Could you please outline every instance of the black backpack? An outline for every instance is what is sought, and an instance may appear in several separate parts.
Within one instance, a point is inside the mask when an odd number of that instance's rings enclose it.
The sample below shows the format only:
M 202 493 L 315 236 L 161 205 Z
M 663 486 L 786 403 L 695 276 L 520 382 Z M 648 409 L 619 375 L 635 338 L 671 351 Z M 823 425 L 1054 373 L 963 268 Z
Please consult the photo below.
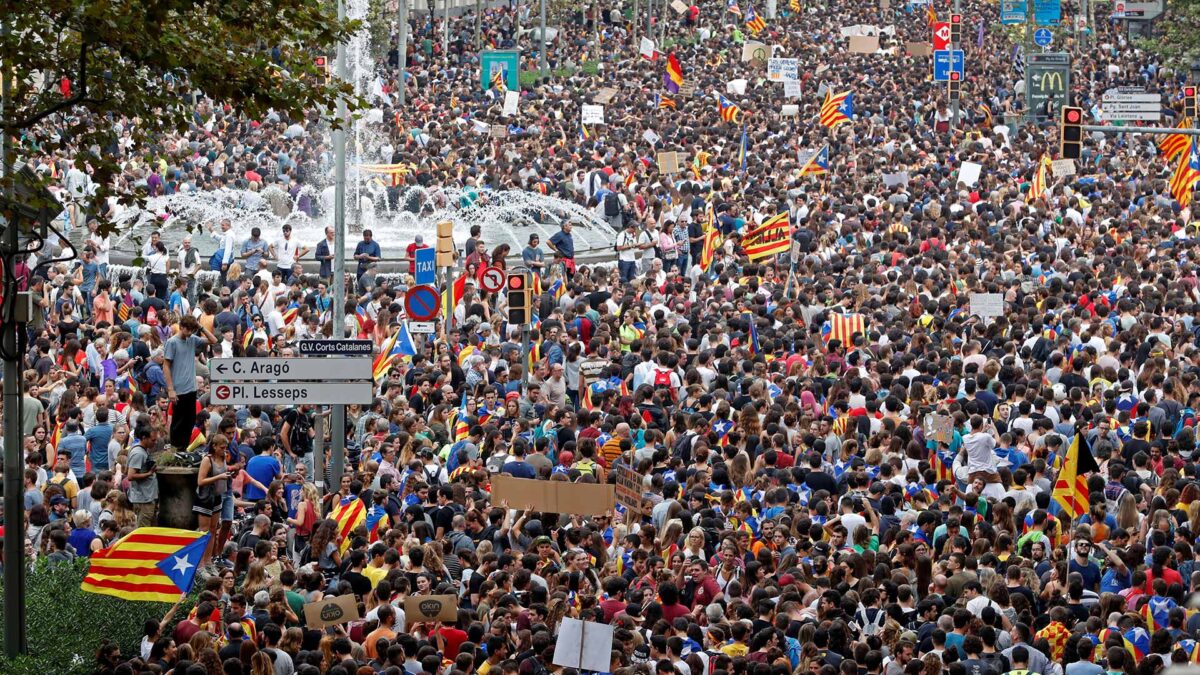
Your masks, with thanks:
M 604 213 L 606 217 L 616 217 L 622 215 L 622 211 L 620 201 L 618 195 L 614 192 L 610 192 L 604 196 Z

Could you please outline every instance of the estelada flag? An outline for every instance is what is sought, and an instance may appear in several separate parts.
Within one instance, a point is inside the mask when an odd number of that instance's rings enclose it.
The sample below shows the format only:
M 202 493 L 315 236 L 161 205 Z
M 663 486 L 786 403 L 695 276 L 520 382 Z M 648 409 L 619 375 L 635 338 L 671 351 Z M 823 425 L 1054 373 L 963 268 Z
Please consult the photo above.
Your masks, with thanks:
M 343 498 L 331 513 L 329 517 L 337 522 L 341 542 L 339 550 L 343 555 L 350 546 L 350 534 L 360 525 L 364 524 L 367 510 L 362 500 L 358 497 L 351 495 Z
M 170 528 L 142 527 L 135 530 L 109 547 L 93 553 L 90 559 L 90 568 L 81 585 L 82 590 L 131 600 L 173 603 L 192 589 L 198 564 L 211 538 L 208 533 Z

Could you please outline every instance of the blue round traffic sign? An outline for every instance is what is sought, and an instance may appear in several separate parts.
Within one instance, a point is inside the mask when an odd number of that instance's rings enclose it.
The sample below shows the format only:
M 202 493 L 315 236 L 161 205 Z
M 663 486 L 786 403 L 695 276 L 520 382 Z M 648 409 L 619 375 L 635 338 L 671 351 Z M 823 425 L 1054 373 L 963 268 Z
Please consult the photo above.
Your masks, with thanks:
M 1051 44 L 1053 36 L 1052 32 L 1046 28 L 1040 28 L 1035 31 L 1034 36 L 1034 41 L 1038 46 L 1045 47 Z
M 430 285 L 418 285 L 409 289 L 405 297 L 405 311 L 409 318 L 415 321 L 428 321 L 433 319 L 439 314 L 441 307 L 441 297 L 436 288 Z

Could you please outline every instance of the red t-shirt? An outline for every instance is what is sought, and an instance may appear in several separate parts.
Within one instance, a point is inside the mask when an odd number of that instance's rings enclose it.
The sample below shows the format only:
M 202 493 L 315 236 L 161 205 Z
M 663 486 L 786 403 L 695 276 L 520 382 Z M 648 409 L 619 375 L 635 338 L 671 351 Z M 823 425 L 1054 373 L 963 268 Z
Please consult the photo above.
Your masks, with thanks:
M 413 259 L 409 264 L 409 274 L 415 274 L 415 254 L 416 250 L 421 249 L 430 248 L 426 245 L 422 244 L 419 245 L 414 242 L 406 246 L 406 257 Z
M 439 631 L 445 641 L 445 654 L 458 654 L 460 646 L 467 641 L 468 636 L 466 632 L 452 627 L 443 627 Z

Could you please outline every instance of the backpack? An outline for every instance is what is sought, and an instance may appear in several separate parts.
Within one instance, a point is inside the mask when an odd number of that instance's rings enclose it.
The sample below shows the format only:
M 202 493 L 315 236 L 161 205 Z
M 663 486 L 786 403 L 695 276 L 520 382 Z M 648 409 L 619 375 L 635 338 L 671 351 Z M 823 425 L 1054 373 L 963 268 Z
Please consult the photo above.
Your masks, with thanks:
M 867 608 L 860 605 L 856 613 L 855 617 L 863 636 L 870 636 L 876 635 L 882 631 L 883 626 L 887 619 L 887 614 L 881 609 L 877 608 Z M 874 609 L 875 613 L 874 618 L 868 618 L 868 613 L 870 609 Z
M 672 384 L 671 377 L 673 371 L 655 368 L 654 373 L 653 385 L 655 389 L 664 389 L 669 393 L 673 401 L 676 397 L 676 391 Z
M 572 468 L 576 469 L 583 475 L 594 476 L 596 464 L 591 459 L 585 458 L 576 462 Z
M 697 435 L 691 431 L 687 431 L 676 439 L 672 450 L 675 457 L 682 458 L 685 463 L 691 464 L 690 455 L 693 442 Z
M 148 306 L 146 313 L 146 323 L 151 326 L 158 326 L 157 310 L 152 306 Z
M 618 195 L 614 192 L 610 192 L 605 195 L 603 202 L 605 216 L 610 218 L 622 215 L 622 211 L 620 201 Z

